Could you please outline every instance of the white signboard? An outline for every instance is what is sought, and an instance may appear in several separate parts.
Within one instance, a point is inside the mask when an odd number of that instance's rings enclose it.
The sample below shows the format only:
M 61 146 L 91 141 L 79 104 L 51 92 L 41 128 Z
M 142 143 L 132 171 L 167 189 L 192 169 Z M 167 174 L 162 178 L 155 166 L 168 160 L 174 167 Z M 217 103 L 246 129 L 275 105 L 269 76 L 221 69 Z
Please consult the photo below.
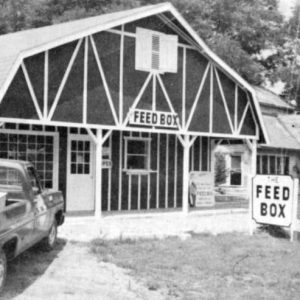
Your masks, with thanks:
M 136 125 L 161 127 L 176 128 L 178 127 L 178 118 L 177 114 L 172 113 L 168 112 L 154 111 L 138 109 L 135 109 L 130 112 L 129 123 L 132 125 Z
M 252 197 L 252 218 L 258 223 L 289 227 L 292 223 L 293 215 L 292 211 L 294 195 L 294 182 L 292 176 L 274 175 L 257 175 L 253 178 Z
M 190 175 L 190 195 L 195 205 L 195 207 L 210 207 L 215 205 L 214 188 L 214 173 L 210 172 L 191 172 Z

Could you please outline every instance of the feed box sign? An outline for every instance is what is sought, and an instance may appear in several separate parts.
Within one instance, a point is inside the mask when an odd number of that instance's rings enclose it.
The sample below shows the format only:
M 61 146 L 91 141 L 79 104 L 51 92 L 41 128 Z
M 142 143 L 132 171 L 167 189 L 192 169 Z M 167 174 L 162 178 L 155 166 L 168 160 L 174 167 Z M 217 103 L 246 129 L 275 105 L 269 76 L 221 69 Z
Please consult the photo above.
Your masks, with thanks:
M 292 210 L 293 206 L 294 182 L 292 176 L 268 175 L 257 175 L 253 178 L 252 199 L 252 218 L 258 223 L 274 225 L 287 227 L 291 225 L 293 216 Z

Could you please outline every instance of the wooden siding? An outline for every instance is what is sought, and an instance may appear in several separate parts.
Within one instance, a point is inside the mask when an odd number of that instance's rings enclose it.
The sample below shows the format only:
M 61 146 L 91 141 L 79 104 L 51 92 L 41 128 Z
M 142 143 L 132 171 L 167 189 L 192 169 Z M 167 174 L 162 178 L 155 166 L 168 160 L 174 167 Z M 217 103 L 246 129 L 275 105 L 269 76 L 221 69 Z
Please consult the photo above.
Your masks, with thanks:
M 183 149 L 180 142 L 175 135 L 147 133 L 141 137 L 151 137 L 151 155 L 150 160 L 151 172 L 143 172 L 131 173 L 124 170 L 124 155 L 125 149 L 124 137 L 134 136 L 129 132 L 122 132 L 114 131 L 111 137 L 103 147 L 110 147 L 112 155 L 112 169 L 102 169 L 102 211 L 133 210 L 162 209 L 169 209 L 182 207 L 182 177 L 183 167 L 182 163 Z M 190 151 L 194 153 L 191 163 L 194 167 L 189 170 L 197 171 L 201 170 L 207 171 L 210 164 L 207 160 L 210 160 L 209 139 L 205 137 L 198 137 Z M 133 135 L 140 138 L 140 134 L 136 133 Z M 111 179 L 111 184 L 108 183 Z

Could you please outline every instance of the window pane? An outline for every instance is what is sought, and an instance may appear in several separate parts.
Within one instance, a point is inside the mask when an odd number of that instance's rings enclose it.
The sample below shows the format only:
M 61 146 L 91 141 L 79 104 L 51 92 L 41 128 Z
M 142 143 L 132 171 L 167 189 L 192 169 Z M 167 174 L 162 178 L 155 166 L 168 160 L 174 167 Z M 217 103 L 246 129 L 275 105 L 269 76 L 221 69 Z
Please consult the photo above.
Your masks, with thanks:
M 241 173 L 239 172 L 231 172 L 230 185 L 241 185 Z
M 237 169 L 237 170 L 241 169 L 241 156 L 231 156 L 231 168 L 233 169 Z
M 89 164 L 85 164 L 84 169 L 84 174 L 89 174 L 90 173 L 90 169 Z
M 130 169 L 146 169 L 146 158 L 142 156 L 137 156 L 131 155 L 133 156 L 128 156 L 127 164 L 127 168 Z
M 145 141 L 141 141 L 136 140 L 132 141 L 128 141 L 128 153 L 131 154 L 146 154 L 146 143 Z
M 262 174 L 268 174 L 268 156 L 264 155 L 262 157 Z
M 71 174 L 76 174 L 76 164 L 71 164 Z
M 269 157 L 270 169 L 270 174 L 276 174 L 275 163 L 275 156 L 271 156 Z
M 77 174 L 83 174 L 83 164 L 78 164 L 77 167 Z
M 19 170 L 11 168 L 1 167 L 0 168 L 0 184 L 3 185 L 12 185 L 21 186 L 22 184 L 21 174 L 20 174 Z
M 284 174 L 287 175 L 289 174 L 289 157 L 285 157 L 284 160 Z
M 257 174 L 261 174 L 261 162 L 260 164 L 261 160 L 261 156 L 257 156 L 256 166 L 257 170 Z
M 282 174 L 281 169 L 281 158 L 279 157 L 277 157 L 277 167 L 276 174 Z

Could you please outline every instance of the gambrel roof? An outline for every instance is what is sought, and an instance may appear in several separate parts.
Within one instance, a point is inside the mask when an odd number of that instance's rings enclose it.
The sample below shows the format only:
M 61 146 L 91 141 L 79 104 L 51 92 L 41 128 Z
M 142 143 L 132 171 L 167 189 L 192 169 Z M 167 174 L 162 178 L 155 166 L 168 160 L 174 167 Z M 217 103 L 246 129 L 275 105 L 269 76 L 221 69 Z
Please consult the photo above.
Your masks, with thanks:
M 0 104 L 13 79 L 22 65 L 24 59 L 40 53 L 71 42 L 76 41 L 99 32 L 118 27 L 118 26 L 137 21 L 147 17 L 156 16 L 160 17 L 171 26 L 174 25 L 179 35 L 208 59 L 210 60 L 211 70 L 209 73 L 212 79 L 220 81 L 217 69 L 215 67 L 225 74 L 243 89 L 251 95 L 251 100 L 247 100 L 251 103 L 251 107 L 245 104 L 244 110 L 240 112 L 240 119 L 247 118 L 247 111 L 251 109 L 261 131 L 261 138 L 268 142 L 267 133 L 264 126 L 259 106 L 254 89 L 247 82 L 210 50 L 204 42 L 171 4 L 167 3 L 152 5 L 138 8 L 84 19 L 35 29 L 28 30 L 0 36 L 0 43 L 2 46 L 0 50 Z M 235 132 L 239 131 L 236 124 Z M 23 70 L 26 78 L 26 70 Z M 241 125 L 239 130 L 243 131 Z M 226 114 L 229 115 L 228 108 Z M 203 81 L 203 85 L 207 84 Z M 35 107 L 37 105 L 35 100 Z

